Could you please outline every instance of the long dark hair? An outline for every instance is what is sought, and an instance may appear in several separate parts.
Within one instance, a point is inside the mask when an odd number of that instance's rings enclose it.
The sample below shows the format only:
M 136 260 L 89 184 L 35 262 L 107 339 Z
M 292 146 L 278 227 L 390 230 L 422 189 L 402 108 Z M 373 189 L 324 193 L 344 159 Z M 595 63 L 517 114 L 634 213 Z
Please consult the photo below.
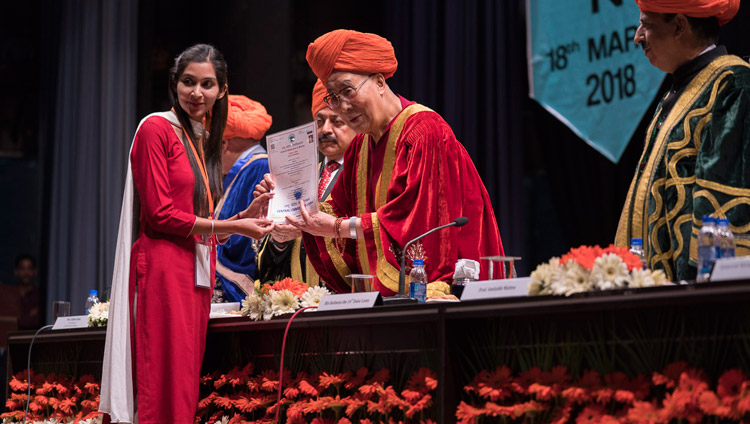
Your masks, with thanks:
M 177 85 L 179 78 L 190 63 L 211 63 L 215 71 L 220 91 L 225 89 L 227 82 L 227 65 L 223 56 L 215 47 L 205 44 L 197 44 L 187 49 L 177 56 L 169 74 L 169 95 L 176 114 L 183 128 L 193 141 L 197 143 L 198 139 L 194 133 L 189 116 L 179 105 L 177 90 Z M 203 146 L 203 151 L 210 188 L 215 206 L 222 194 L 221 158 L 223 133 L 225 128 L 228 112 L 228 97 L 226 93 L 222 98 L 217 98 L 207 118 L 210 123 L 209 136 Z M 193 204 L 195 214 L 201 216 L 208 216 L 209 210 L 204 181 L 197 160 L 194 156 L 186 138 L 182 137 L 195 180 Z

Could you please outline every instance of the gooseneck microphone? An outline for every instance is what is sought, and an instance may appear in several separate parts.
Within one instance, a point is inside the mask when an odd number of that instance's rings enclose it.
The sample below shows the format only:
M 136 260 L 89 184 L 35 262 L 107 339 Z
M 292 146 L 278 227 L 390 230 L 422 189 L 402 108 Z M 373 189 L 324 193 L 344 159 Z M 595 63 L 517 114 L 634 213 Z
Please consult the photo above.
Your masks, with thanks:
M 405 293 L 405 259 L 408 249 L 413 243 L 436 231 L 453 226 L 460 227 L 468 223 L 468 218 L 464 217 L 459 217 L 449 223 L 432 229 L 406 243 L 401 253 L 400 271 L 399 278 L 399 290 L 398 295 L 393 297 L 405 298 L 409 298 Z

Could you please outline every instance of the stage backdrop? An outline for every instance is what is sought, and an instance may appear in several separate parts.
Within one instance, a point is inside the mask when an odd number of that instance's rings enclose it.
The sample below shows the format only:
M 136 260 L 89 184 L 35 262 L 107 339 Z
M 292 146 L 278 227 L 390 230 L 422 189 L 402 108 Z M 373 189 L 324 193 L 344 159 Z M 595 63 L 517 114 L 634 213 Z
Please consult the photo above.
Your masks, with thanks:
M 565 124 L 582 139 L 611 161 L 617 163 L 658 89 L 665 75 L 644 59 L 642 49 L 633 41 L 639 22 L 639 10 L 633 0 L 591 0 L 572 3 L 555 0 L 527 0 L 527 37 L 529 82 L 529 95 Z

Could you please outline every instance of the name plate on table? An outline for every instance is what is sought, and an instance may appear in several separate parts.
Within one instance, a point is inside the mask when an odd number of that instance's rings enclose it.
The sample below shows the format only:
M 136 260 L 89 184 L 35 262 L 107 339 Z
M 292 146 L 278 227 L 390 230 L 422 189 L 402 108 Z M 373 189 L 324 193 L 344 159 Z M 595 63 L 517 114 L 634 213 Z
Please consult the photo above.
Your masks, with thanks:
M 377 302 L 380 296 L 380 292 L 362 292 L 358 293 L 329 295 L 327 295 L 322 297 L 317 311 L 345 310 L 350 309 L 361 309 L 372 308 Z
M 52 329 L 53 330 L 71 329 L 88 328 L 88 315 L 80 315 L 76 316 L 58 317 Z
M 497 298 L 520 297 L 524 297 L 528 295 L 528 287 L 531 280 L 530 276 L 529 277 L 519 278 L 496 280 L 470 282 L 465 285 L 461 297 L 460 301 L 490 299 Z
M 711 282 L 750 279 L 750 256 L 742 256 L 744 257 L 724 258 L 716 260 L 710 279 Z

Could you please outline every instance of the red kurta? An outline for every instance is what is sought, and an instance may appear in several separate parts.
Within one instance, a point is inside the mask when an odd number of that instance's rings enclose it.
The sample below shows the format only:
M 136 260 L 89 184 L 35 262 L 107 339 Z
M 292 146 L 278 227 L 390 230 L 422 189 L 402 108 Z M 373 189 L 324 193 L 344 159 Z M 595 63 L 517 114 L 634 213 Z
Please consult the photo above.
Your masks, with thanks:
M 142 424 L 153 423 L 193 423 L 199 395 L 199 380 L 210 308 L 211 290 L 195 287 L 195 239 L 199 236 L 189 236 L 196 218 L 193 212 L 194 178 L 185 149 L 170 123 L 162 117 L 151 117 L 142 124 L 135 137 L 131 153 L 131 162 L 133 178 L 141 206 L 140 215 L 140 232 L 131 252 L 130 281 L 131 306 L 137 289 L 135 336 L 134 349 L 138 422 Z M 211 260 L 211 270 L 213 275 L 215 263 L 215 248 Z
M 400 265 L 395 255 L 408 241 L 435 227 L 446 224 L 461 216 L 469 218 L 464 227 L 444 229 L 421 240 L 427 258 L 425 262 L 429 280 L 451 280 L 456 260 L 461 258 L 477 260 L 482 256 L 503 255 L 503 250 L 499 232 L 489 196 L 468 153 L 456 138 L 448 124 L 437 113 L 401 97 L 403 110 L 393 120 L 380 140 L 376 142 L 361 134 L 357 135 L 346 151 L 343 170 L 331 194 L 331 200 L 320 205 L 323 211 L 339 217 L 360 216 L 365 238 L 356 241 L 348 239 L 343 256 L 337 252 L 332 240 L 303 233 L 305 247 L 311 262 L 324 281 L 336 292 L 350 291 L 349 281 L 343 277 L 350 273 L 365 273 L 375 275 L 375 287 L 386 296 L 397 292 Z M 482 278 L 486 278 L 486 270 L 482 270 Z

